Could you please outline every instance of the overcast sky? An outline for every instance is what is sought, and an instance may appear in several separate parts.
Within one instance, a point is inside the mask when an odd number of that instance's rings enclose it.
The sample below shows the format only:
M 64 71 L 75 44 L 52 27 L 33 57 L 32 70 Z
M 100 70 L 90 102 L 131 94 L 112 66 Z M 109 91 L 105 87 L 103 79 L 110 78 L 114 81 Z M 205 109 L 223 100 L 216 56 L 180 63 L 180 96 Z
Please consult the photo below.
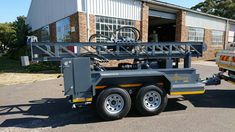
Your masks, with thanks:
M 17 16 L 23 16 L 21 15 L 27 16 L 27 12 L 28 12 L 31 0 L 1 0 L 0 9 L 0 23 L 5 22 L 11 22 L 15 20 Z M 191 7 L 204 0 L 160 0 L 162 1 L 178 5 L 186 7 Z

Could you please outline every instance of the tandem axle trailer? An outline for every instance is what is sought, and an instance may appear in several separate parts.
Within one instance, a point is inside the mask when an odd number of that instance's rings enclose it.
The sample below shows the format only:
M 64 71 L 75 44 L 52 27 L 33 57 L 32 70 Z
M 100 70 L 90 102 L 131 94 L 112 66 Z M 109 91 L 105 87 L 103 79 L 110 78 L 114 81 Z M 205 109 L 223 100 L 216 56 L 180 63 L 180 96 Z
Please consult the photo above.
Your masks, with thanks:
M 121 27 L 113 32 L 111 36 L 106 36 L 102 34 L 97 34 L 91 35 L 88 43 L 38 43 L 36 37 L 29 37 L 28 41 L 31 51 L 32 61 L 61 61 L 61 70 L 64 76 L 64 89 L 65 94 L 74 105 L 72 106 L 83 106 L 93 103 L 96 107 L 98 113 L 104 120 L 113 120 L 120 119 L 126 116 L 133 105 L 142 115 L 155 115 L 161 113 L 166 107 L 168 98 L 167 95 L 176 95 L 203 94 L 205 91 L 205 84 L 209 85 L 218 84 L 217 79 L 211 79 L 204 81 L 201 80 L 195 69 L 191 68 L 191 57 L 202 57 L 205 46 L 203 43 L 186 42 L 184 43 L 169 42 L 159 43 L 142 43 L 140 40 L 140 31 L 133 27 Z M 132 32 L 132 38 L 123 35 L 122 32 L 128 30 Z M 180 58 L 184 60 L 184 64 L 182 68 L 179 67 Z M 105 41 L 102 43 L 92 43 L 95 39 Z M 128 60 L 128 63 L 123 63 L 122 60 Z M 106 66 L 112 64 L 112 68 Z M 105 26 L 109 29 L 108 25 Z
M 205 85 L 200 78 L 195 69 L 191 68 L 191 57 L 200 57 L 203 55 L 204 43 L 152 43 L 130 42 L 94 43 L 47 43 L 33 42 L 34 38 L 32 36 L 29 41 L 32 53 L 32 61 L 61 61 L 61 67 L 64 77 L 64 88 L 65 96 L 69 97 L 70 102 L 74 104 L 74 106 L 82 106 L 94 103 L 99 115 L 106 120 L 111 120 L 120 119 L 126 116 L 132 106 L 135 106 L 140 113 L 144 115 L 155 115 L 161 113 L 165 108 L 167 104 L 167 95 L 176 95 L 203 94 L 205 91 Z M 118 62 L 117 66 L 109 67 L 104 66 L 114 61 Z M 178 64 L 180 59 L 184 59 L 184 64 L 181 69 Z M 121 61 L 126 59 L 128 59 L 130 63 L 121 63 Z M 72 47 L 76 49 L 73 53 L 68 47 Z

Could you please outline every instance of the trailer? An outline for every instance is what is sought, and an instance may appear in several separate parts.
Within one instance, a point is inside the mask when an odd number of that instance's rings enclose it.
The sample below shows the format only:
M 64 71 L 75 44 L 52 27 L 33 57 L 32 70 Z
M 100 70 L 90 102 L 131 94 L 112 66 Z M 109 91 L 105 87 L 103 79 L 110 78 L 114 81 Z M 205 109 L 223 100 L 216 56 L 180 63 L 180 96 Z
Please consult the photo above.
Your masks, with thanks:
M 61 68 L 64 78 L 64 94 L 74 106 L 85 106 L 93 103 L 96 107 L 97 113 L 105 120 L 113 120 L 120 119 L 126 116 L 132 107 L 134 107 L 143 115 L 156 115 L 162 112 L 166 107 L 168 99 L 168 95 L 172 96 L 177 95 L 202 94 L 205 92 L 205 83 L 200 78 L 195 69 L 191 68 L 191 57 L 202 57 L 205 47 L 205 43 L 191 42 L 184 42 L 180 43 L 174 42 L 142 43 L 137 36 L 134 40 L 126 37 L 118 37 L 118 39 L 111 39 L 102 35 L 96 34 L 91 36 L 90 42 L 82 43 L 49 43 L 37 42 L 37 37 L 29 37 L 28 41 L 31 51 L 32 61 L 36 62 L 43 61 L 57 61 L 61 62 Z M 108 39 L 108 41 L 98 43 L 92 42 L 92 39 L 101 36 Z M 110 67 L 104 66 L 114 61 L 119 63 L 115 66 Z M 180 69 L 179 62 L 180 59 L 184 60 L 184 64 Z M 136 29 L 130 28 L 135 34 L 139 33 Z M 74 51 L 68 50 L 72 45 L 76 50 Z M 122 63 L 122 60 L 125 60 L 128 59 L 129 63 Z

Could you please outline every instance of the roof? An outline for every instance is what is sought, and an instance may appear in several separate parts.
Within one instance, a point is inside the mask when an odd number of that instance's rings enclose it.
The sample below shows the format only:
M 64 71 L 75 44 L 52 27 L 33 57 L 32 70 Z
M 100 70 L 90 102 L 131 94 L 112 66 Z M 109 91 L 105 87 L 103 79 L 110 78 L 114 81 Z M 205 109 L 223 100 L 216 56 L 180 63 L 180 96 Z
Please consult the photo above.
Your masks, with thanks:
M 194 13 L 203 15 L 216 18 L 231 21 L 229 22 L 234 22 L 235 24 L 235 20 L 234 19 L 230 19 L 222 17 L 209 14 L 194 10 L 193 10 L 189 8 L 184 7 L 177 5 L 169 3 L 156 0 L 143 0 L 141 1 L 146 2 L 151 4 L 155 4 L 166 7 L 177 9 L 186 11 Z

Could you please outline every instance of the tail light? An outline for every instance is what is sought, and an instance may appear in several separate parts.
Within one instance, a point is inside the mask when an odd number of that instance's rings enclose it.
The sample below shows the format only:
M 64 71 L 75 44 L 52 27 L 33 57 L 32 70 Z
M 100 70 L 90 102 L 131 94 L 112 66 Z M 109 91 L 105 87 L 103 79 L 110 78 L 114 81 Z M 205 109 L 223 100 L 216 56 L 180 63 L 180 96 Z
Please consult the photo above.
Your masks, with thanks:
M 232 63 L 233 61 L 235 64 L 235 57 L 233 57 L 232 59 Z

